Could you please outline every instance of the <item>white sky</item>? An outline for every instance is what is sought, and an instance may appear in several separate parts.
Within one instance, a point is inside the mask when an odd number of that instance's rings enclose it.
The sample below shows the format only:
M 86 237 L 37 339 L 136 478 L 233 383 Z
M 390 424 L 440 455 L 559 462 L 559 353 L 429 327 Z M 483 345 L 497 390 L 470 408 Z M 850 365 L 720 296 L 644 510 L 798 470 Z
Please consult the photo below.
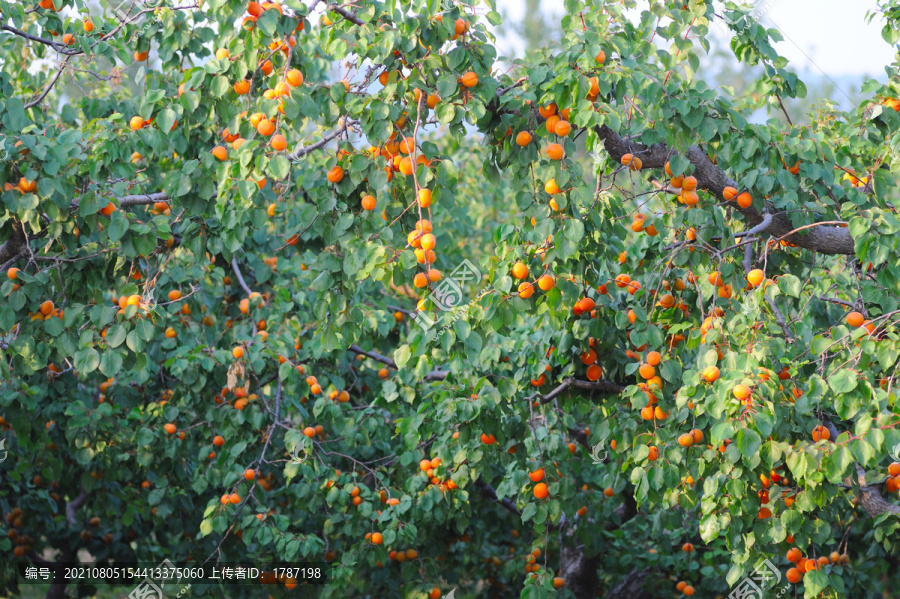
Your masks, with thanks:
M 866 18 L 867 12 L 876 9 L 876 0 L 753 0 L 749 5 L 770 7 L 760 21 L 768 28 L 777 26 L 783 33 L 784 40 L 776 46 L 780 54 L 790 60 L 789 68 L 798 72 L 811 70 L 819 75 L 823 71 L 830 76 L 861 75 L 865 74 L 884 79 L 884 66 L 894 61 L 895 49 L 881 38 L 882 20 L 879 16 L 867 25 Z M 524 9 L 523 0 L 497 0 L 498 11 L 507 13 L 512 20 L 520 20 Z M 542 11 L 558 23 L 562 14 L 561 3 L 556 0 L 542 0 Z M 522 46 L 518 39 L 502 39 L 499 45 L 521 52 Z M 804 54 L 812 58 L 812 63 Z

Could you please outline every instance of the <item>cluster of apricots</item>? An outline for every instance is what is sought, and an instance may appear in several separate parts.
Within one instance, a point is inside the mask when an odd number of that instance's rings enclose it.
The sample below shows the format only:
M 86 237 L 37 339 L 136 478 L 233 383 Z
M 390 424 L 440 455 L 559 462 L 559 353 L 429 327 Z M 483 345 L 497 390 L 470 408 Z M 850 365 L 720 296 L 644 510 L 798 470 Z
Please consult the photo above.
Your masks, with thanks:
M 692 445 L 701 443 L 703 439 L 703 434 L 701 430 L 697 429 L 692 429 L 691 431 L 679 435 L 677 440 L 680 446 L 687 448 L 691 447 Z
M 814 570 L 821 570 L 830 564 L 839 565 L 848 565 L 850 560 L 846 553 L 840 554 L 836 551 L 832 552 L 829 556 L 821 556 L 818 558 L 806 558 L 798 548 L 791 548 L 786 555 L 786 559 L 795 565 L 786 572 L 787 580 L 794 584 L 801 582 L 803 575 Z
M 677 590 L 687 596 L 691 596 L 694 595 L 695 591 L 694 587 L 685 581 L 681 581 L 677 583 L 676 588 Z
M 16 185 L 8 182 L 4 183 L 4 191 L 9 191 L 16 190 L 23 194 L 32 193 L 37 190 L 37 182 L 33 180 L 29 180 L 24 177 L 21 177 Z
M 512 276 L 520 282 L 517 288 L 518 296 L 523 299 L 527 299 L 532 296 L 536 287 L 546 292 L 554 288 L 556 284 L 554 277 L 550 273 L 545 273 L 540 276 L 534 281 L 524 281 L 529 275 L 530 271 L 527 265 L 518 260 L 513 266 L 511 270 Z
M 846 315 L 846 321 L 848 325 L 855 328 L 864 327 L 869 334 L 875 333 L 876 325 L 866 318 L 860 313 L 856 311 L 852 311 Z

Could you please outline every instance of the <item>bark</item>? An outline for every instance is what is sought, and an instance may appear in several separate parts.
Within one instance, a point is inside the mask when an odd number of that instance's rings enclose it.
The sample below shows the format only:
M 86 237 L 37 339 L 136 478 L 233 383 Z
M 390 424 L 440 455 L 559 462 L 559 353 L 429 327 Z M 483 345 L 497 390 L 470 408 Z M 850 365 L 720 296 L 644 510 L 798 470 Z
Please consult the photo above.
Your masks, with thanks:
M 582 550 L 582 546 L 568 545 L 561 543 L 560 567 L 561 575 L 566 581 L 566 587 L 571 590 L 577 599 L 595 599 L 600 588 L 598 570 L 603 554 L 587 557 Z M 627 489 L 624 496 L 625 502 L 615 510 L 615 518 L 607 522 L 605 529 L 609 532 L 614 531 L 637 515 L 637 507 L 631 490 Z M 567 536 L 573 537 L 577 523 L 569 528 Z M 645 595 L 635 594 L 634 599 L 644 599 Z M 614 593 L 608 597 L 620 597 Z M 633 595 L 620 595 L 625 598 Z M 640 584 L 644 584 L 642 578 Z
M 24 248 L 26 243 L 26 236 L 24 232 L 23 225 L 20 221 L 13 219 L 11 229 L 12 229 L 10 238 L 0 246 L 0 265 L 4 265 L 19 255 Z
M 765 231 L 770 235 L 777 238 L 783 237 L 787 241 L 799 247 L 827 254 L 855 255 L 855 243 L 847 228 L 835 226 L 818 226 L 804 229 L 803 233 L 790 233 L 796 229 L 786 212 L 778 212 L 773 214 L 772 222 Z M 633 154 L 641 159 L 643 168 L 663 168 L 668 160 L 677 153 L 663 143 L 654 144 L 650 146 L 640 143 L 627 140 L 605 125 L 595 128 L 610 156 L 618 162 L 625 153 Z M 733 187 L 740 192 L 742 187 L 714 164 L 698 146 L 692 146 L 683 154 L 694 166 L 698 189 L 703 189 L 714 195 L 718 200 L 725 202 L 723 191 L 725 187 Z M 728 205 L 741 213 L 752 228 L 763 222 L 764 216 L 755 207 L 741 208 L 734 201 Z
M 648 567 L 640 571 L 635 568 L 615 587 L 607 594 L 608 597 L 616 599 L 653 599 L 656 595 L 649 590 L 644 586 L 651 574 L 651 570 Z

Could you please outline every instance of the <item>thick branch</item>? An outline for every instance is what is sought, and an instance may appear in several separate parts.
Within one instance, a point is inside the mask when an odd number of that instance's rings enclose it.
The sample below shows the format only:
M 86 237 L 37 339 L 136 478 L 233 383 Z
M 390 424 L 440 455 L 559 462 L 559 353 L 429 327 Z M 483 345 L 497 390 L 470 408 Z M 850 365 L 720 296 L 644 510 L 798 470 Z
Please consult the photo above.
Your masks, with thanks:
M 324 146 L 332 140 L 341 135 L 344 131 L 359 122 L 345 117 L 342 125 L 338 127 L 330 133 L 324 136 L 322 140 L 308 146 L 297 149 L 286 157 L 292 162 L 296 162 L 311 152 Z
M 27 237 L 24 231 L 24 226 L 19 220 L 12 220 L 12 233 L 10 239 L 0 246 L 0 265 L 4 265 L 19 256 L 27 243 Z
M 808 229 L 806 235 L 795 234 L 796 229 L 785 211 L 773 214 L 773 220 L 766 230 L 772 237 L 786 236 L 785 239 L 799 247 L 827 254 L 855 255 L 855 242 L 847 229 L 839 226 L 818 226 Z M 644 169 L 663 168 L 668 160 L 676 153 L 665 144 L 659 143 L 651 146 L 626 140 L 606 125 L 595 128 L 609 155 L 618 162 L 624 154 L 631 153 L 641 158 Z M 694 175 L 698 181 L 698 189 L 704 189 L 711 193 L 721 201 L 726 202 L 722 192 L 727 187 L 733 187 L 740 190 L 741 186 L 710 161 L 706 154 L 698 146 L 692 146 L 683 154 L 694 166 Z M 763 222 L 764 216 L 755 207 L 743 208 L 732 203 L 733 208 L 741 213 L 753 228 Z
M 117 198 L 122 207 L 153 204 L 159 202 L 165 202 L 169 201 L 169 198 L 165 192 L 157 192 L 159 193 L 130 195 Z
M 332 11 L 341 16 L 345 19 L 357 25 L 364 25 L 365 23 L 359 19 L 356 15 L 342 8 L 335 4 L 331 4 L 328 8 Z
M 539 399 L 544 405 L 555 399 L 564 392 L 568 388 L 575 388 L 596 391 L 616 393 L 622 393 L 625 388 L 608 381 L 584 381 L 572 378 L 567 378 L 555 388 L 545 395 L 540 393 L 536 393 L 528 397 L 527 401 L 531 402 Z
M 78 526 L 77 514 L 77 510 L 81 508 L 91 495 L 82 489 L 78 497 L 75 499 L 66 503 L 65 510 L 67 520 L 71 526 Z
M 33 35 L 2 23 L 0 23 L 0 30 L 8 31 L 14 34 L 32 41 L 40 43 L 49 46 L 58 51 L 62 51 L 65 47 L 57 42 Z
M 521 512 L 509 498 L 500 499 L 497 495 L 495 489 L 489 484 L 479 478 L 475 483 L 475 484 L 481 491 L 483 495 L 496 502 L 504 508 L 517 516 L 521 517 Z
M 774 214 L 770 213 L 766 213 L 763 217 L 762 221 L 757 225 L 749 229 L 735 234 L 735 238 L 746 237 L 765 232 L 771 224 L 774 218 Z
M 895 505 L 885 500 L 877 487 L 868 486 L 865 479 L 865 471 L 859 464 L 855 464 L 859 489 L 856 493 L 858 499 L 868 516 L 874 518 L 886 512 L 900 516 L 900 506 Z M 847 484 L 851 483 L 851 476 L 846 479 Z

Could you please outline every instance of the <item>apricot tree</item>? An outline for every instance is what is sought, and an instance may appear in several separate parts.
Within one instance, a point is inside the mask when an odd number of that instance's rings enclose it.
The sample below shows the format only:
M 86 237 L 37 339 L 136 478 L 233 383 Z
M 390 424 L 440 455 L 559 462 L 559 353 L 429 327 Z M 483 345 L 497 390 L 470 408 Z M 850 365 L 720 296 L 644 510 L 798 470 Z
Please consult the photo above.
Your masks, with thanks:
M 490 31 L 501 20 L 492 1 L 247 2 L 207 0 L 98 6 L 77 0 L 4 4 L 0 29 L 0 148 L 4 186 L 0 219 L 0 414 L 7 454 L 0 466 L 1 549 L 13 555 L 0 571 L 0 583 L 16 592 L 15 563 L 72 563 L 83 550 L 99 561 L 328 561 L 334 569 L 320 596 L 489 596 L 652 597 L 660 587 L 681 595 L 724 596 L 766 559 L 805 597 L 844 596 L 890 586 L 900 511 L 896 383 L 900 223 L 894 213 L 900 84 L 869 81 L 862 89 L 872 100 L 847 112 L 820 102 L 799 127 L 782 99 L 805 97 L 805 87 L 772 46 L 780 38 L 730 2 L 723 9 L 698 0 L 634 2 L 566 1 L 559 42 L 517 61 L 503 56 Z M 739 98 L 698 78 L 713 23 L 726 25 L 735 61 L 764 67 L 758 82 Z M 885 41 L 898 42 L 900 4 L 881 2 Z M 265 576 L 271 596 L 293 596 L 298 581 Z M 94 593 L 55 583 L 47 597 Z M 232 587 L 231 596 L 250 596 L 254 589 Z

